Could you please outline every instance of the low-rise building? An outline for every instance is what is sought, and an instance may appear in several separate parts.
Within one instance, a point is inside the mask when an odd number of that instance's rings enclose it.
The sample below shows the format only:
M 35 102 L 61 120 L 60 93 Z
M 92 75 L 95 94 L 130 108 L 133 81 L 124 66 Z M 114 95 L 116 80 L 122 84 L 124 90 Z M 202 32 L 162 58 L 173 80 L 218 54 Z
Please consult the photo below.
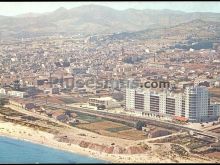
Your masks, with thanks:
M 8 93 L 6 93 L 10 96 L 21 98 L 24 98 L 28 96 L 29 95 L 25 92 L 19 91 L 8 91 Z
M 99 98 L 89 98 L 89 104 L 90 106 L 94 106 L 98 107 L 99 106 L 103 106 L 107 109 L 116 108 L 120 107 L 120 104 L 114 99 L 110 97 L 103 97 Z
M 58 87 L 52 87 L 54 88 L 49 88 L 44 90 L 44 93 L 47 94 L 59 94 L 59 92 L 60 92 Z
M 55 111 L 51 114 L 53 118 L 60 121 L 65 122 L 69 120 L 69 116 L 64 113 L 66 112 L 62 110 L 58 110 L 56 111 Z
M 5 95 L 6 95 L 6 90 L 4 88 L 0 88 L 0 94 Z

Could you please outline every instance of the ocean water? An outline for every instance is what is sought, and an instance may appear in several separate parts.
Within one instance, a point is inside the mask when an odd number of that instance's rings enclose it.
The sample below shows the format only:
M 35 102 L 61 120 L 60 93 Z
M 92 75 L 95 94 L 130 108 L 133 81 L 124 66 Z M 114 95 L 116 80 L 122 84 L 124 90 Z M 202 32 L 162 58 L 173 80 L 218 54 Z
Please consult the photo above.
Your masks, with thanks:
M 78 163 L 96 163 L 94 164 L 101 163 L 108 163 L 102 160 L 98 160 L 93 158 L 80 155 L 51 148 L 41 145 L 28 142 L 4 137 L 0 137 L 0 164 L 5 163 Z

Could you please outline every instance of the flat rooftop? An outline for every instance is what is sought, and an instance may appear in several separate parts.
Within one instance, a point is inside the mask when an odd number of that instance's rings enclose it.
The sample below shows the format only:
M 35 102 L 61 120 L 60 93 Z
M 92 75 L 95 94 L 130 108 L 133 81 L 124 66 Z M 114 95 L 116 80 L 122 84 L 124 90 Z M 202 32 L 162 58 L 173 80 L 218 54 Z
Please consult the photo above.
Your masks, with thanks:
M 113 98 L 109 97 L 102 97 L 98 98 L 88 98 L 90 99 L 94 99 L 102 101 L 115 100 Z

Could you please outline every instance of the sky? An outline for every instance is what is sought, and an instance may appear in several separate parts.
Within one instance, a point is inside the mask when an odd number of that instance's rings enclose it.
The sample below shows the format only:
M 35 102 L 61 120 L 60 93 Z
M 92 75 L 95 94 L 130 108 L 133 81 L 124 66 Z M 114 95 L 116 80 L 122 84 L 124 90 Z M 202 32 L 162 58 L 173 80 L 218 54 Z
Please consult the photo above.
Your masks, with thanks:
M 192 2 L 183 1 L 179 2 L 173 2 L 169 1 L 165 2 L 155 2 L 151 1 L 145 2 L 141 1 L 139 2 L 135 1 L 131 2 L 103 2 L 72 2 L 66 1 L 68 2 L 0 2 L 0 15 L 11 16 L 32 12 L 33 13 L 40 13 L 51 12 L 55 10 L 60 7 L 64 7 L 64 8 L 68 9 L 81 6 L 84 5 L 93 4 L 106 6 L 119 10 L 124 10 L 129 8 L 140 9 L 163 9 L 178 10 L 186 12 L 211 12 L 220 13 L 220 2 L 216 1 L 208 2 L 209 1 L 204 2 L 200 1 L 201 2 L 196 1 Z

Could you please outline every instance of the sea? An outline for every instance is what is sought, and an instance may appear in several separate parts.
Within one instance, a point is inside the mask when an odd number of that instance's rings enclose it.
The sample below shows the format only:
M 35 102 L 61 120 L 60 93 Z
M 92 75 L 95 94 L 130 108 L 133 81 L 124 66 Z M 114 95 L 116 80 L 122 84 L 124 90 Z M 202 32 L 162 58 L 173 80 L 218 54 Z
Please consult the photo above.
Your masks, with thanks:
M 16 163 L 17 164 L 23 163 L 27 164 L 30 163 L 34 164 L 45 163 L 70 163 L 74 164 L 87 163 L 97 164 L 98 163 L 103 163 L 108 164 L 106 161 L 100 160 L 82 155 L 72 153 L 47 147 L 39 144 L 35 144 L 30 142 L 14 139 L 6 137 L 0 137 L 0 164 Z

